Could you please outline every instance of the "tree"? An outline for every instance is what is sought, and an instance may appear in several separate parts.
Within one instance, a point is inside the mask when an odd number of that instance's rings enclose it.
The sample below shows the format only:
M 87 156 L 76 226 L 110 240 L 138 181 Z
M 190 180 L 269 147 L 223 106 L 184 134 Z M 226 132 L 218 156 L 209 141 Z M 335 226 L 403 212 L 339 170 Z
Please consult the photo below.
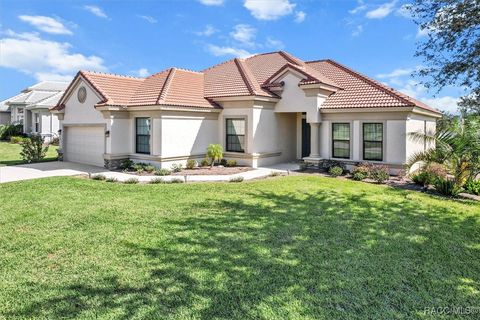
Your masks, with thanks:
M 221 145 L 219 144 L 210 144 L 207 148 L 207 156 L 212 159 L 211 163 L 211 167 L 213 167 L 215 160 L 220 160 L 223 156 L 223 149 Z
M 22 150 L 20 154 L 23 160 L 28 163 L 37 162 L 41 160 L 45 157 L 49 147 L 47 146 L 44 147 L 44 139 L 39 135 L 33 135 L 26 139 L 22 146 Z
M 444 120 L 438 128 L 435 134 L 429 133 L 410 133 L 411 139 L 418 141 L 426 141 L 435 143 L 435 147 L 430 148 L 422 152 L 418 152 L 411 157 L 407 165 L 410 168 L 417 164 L 424 166 L 434 163 L 445 165 L 448 171 L 454 178 L 455 183 L 460 187 L 469 179 L 475 178 L 480 172 L 480 117 L 470 116 L 464 119 L 458 117 Z
M 424 78 L 423 84 L 428 88 L 435 87 L 439 90 L 449 85 L 459 85 L 466 88 L 466 94 L 461 98 L 460 107 L 462 111 L 480 114 L 480 0 L 415 0 L 409 7 L 414 20 L 419 26 L 420 30 L 428 32 L 428 39 L 419 45 L 415 56 L 423 57 L 425 66 L 417 73 Z

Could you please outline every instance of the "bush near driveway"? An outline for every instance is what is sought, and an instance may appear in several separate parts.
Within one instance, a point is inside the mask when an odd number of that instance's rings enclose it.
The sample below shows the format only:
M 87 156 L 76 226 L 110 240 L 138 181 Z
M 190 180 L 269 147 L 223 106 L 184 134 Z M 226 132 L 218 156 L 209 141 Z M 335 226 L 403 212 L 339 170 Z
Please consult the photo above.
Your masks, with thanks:
M 480 290 L 480 206 L 471 202 L 450 200 L 427 194 L 341 179 L 324 178 L 316 176 L 289 176 L 243 183 L 219 183 L 139 185 L 109 184 L 85 179 L 55 178 L 0 184 L 0 269 L 0 318 L 84 318 L 209 319 L 387 319 L 429 318 L 422 311 L 433 306 L 478 306 Z
M 20 154 L 22 150 L 22 146 L 18 144 L 11 144 L 8 142 L 4 142 L 0 141 L 0 166 L 7 165 L 17 165 L 26 163 L 22 158 Z M 57 159 L 57 146 L 50 146 L 45 158 L 41 161 L 53 161 Z

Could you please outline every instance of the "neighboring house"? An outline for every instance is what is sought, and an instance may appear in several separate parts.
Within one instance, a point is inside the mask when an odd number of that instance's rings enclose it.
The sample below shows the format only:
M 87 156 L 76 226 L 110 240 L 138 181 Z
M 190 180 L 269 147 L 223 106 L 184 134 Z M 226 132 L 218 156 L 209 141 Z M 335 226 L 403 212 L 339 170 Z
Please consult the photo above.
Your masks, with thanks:
M 40 134 L 48 141 L 58 135 L 59 125 L 58 115 L 50 113 L 50 108 L 55 107 L 62 96 L 69 83 L 68 82 L 44 81 L 27 88 L 17 95 L 4 101 L 5 105 L 9 106 L 10 114 L 10 122 L 14 124 L 21 123 L 23 126 L 24 133 L 29 134 L 31 133 Z
M 339 160 L 349 165 L 364 161 L 387 164 L 393 169 L 400 169 L 412 154 L 427 147 L 424 142 L 411 140 L 408 133 L 415 131 L 433 131 L 441 112 L 331 60 L 302 61 L 284 51 L 256 55 L 245 59 L 236 58 L 214 66 L 200 72 L 171 68 L 145 78 L 139 78 L 82 71 L 77 74 L 54 110 L 59 116 L 62 133 L 62 152 L 65 160 L 115 168 L 125 159 L 152 163 L 167 168 L 173 163 L 205 158 L 207 145 L 218 142 L 225 150 L 224 157 L 252 167 L 262 166 L 301 159 L 314 163 L 329 159 Z
M 11 116 L 10 107 L 6 104 L 4 104 L 8 101 L 6 100 L 0 102 L 0 125 L 2 125 L 9 124 L 11 120 Z

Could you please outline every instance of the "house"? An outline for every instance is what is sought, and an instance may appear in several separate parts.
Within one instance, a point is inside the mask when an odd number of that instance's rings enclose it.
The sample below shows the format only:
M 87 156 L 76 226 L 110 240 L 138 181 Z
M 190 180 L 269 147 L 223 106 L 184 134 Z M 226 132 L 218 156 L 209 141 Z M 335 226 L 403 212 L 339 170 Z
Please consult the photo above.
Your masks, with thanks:
M 6 104 L 7 100 L 5 100 L 0 102 L 0 125 L 5 125 L 10 123 L 11 119 L 11 114 L 9 105 Z
M 199 72 L 173 68 L 142 78 L 83 71 L 77 74 L 52 112 L 59 115 L 61 130 L 61 152 L 65 160 L 113 168 L 117 168 L 123 159 L 146 162 L 162 167 L 192 159 L 204 159 L 208 144 L 217 143 L 223 145 L 225 158 L 234 159 L 241 164 L 256 167 L 302 159 L 317 164 L 327 159 L 339 160 L 348 166 L 364 161 L 389 165 L 393 171 L 401 169 L 412 154 L 429 146 L 424 142 L 411 140 L 409 132 L 435 130 L 435 121 L 442 116 L 440 112 L 418 101 L 331 60 L 303 61 L 283 51 L 255 55 L 245 59 L 235 58 Z
M 69 83 L 68 82 L 48 81 L 43 81 L 25 89 L 19 94 L 4 101 L 2 105 L 7 106 L 10 114 L 10 122 L 13 124 L 22 124 L 24 133 L 29 134 L 33 133 L 42 135 L 46 141 L 50 141 L 54 137 L 58 135 L 59 125 L 58 115 L 50 113 L 51 108 L 55 107 L 62 96 Z

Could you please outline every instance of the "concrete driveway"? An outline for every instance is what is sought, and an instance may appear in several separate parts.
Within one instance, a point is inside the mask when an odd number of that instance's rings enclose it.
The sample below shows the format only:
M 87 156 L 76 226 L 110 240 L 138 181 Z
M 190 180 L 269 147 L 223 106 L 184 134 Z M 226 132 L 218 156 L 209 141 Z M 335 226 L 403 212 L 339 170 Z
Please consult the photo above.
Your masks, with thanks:
M 97 173 L 106 172 L 105 168 L 81 164 L 69 162 L 52 161 L 54 162 L 47 162 L 14 166 L 8 166 L 0 167 L 0 183 L 33 179 L 57 176 L 72 176 L 91 173 Z

